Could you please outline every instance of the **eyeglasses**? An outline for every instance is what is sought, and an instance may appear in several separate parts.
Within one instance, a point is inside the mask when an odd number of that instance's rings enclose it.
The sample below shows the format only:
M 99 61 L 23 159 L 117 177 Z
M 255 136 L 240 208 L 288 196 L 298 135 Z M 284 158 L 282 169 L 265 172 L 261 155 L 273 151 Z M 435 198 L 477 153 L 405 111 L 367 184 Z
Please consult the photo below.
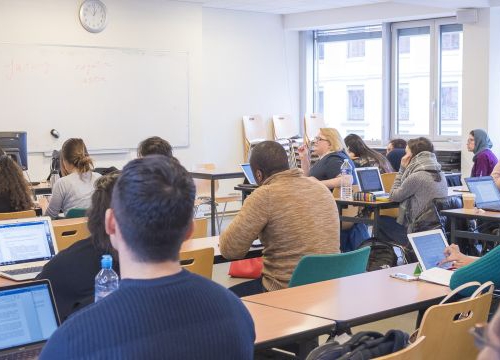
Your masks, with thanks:
M 317 136 L 314 138 L 314 142 L 318 142 L 323 141 L 329 142 L 328 140 Z
M 497 345 L 492 343 L 488 336 L 488 324 L 484 323 L 480 323 L 469 329 L 469 332 L 474 338 L 475 347 L 481 350 L 486 347 L 488 347 L 492 349 L 500 355 L 500 347 Z

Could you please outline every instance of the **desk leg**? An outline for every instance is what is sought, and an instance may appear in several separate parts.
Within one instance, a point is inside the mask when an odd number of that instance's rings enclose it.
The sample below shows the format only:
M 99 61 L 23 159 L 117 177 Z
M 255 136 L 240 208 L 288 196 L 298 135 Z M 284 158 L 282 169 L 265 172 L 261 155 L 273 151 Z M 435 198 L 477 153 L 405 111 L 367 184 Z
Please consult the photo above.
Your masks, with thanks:
M 210 203 L 211 207 L 211 235 L 214 236 L 216 235 L 216 220 L 215 215 L 216 211 L 215 194 L 215 181 L 212 177 L 211 180 L 211 199 Z
M 335 205 L 337 205 L 339 218 L 339 222 L 340 230 L 342 230 L 342 220 L 341 222 L 340 218 L 342 215 L 343 206 L 338 203 Z
M 378 236 L 379 219 L 380 215 L 380 209 L 377 207 L 375 207 L 374 210 L 374 218 L 373 223 L 372 236 L 377 238 Z
M 456 226 L 457 222 L 455 217 L 453 216 L 451 216 L 450 233 L 450 240 L 451 244 L 456 244 Z

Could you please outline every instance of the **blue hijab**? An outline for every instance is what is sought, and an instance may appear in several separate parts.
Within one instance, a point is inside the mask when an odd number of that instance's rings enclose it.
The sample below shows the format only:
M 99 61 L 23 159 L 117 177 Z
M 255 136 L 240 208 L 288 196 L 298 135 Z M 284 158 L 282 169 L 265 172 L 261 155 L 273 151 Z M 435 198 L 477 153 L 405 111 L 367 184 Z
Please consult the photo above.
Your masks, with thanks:
M 491 149 L 493 145 L 488 135 L 485 130 L 481 129 L 476 129 L 472 131 L 474 134 L 474 141 L 475 145 L 473 151 L 474 154 L 473 161 L 475 161 L 478 154 L 484 150 L 487 149 Z

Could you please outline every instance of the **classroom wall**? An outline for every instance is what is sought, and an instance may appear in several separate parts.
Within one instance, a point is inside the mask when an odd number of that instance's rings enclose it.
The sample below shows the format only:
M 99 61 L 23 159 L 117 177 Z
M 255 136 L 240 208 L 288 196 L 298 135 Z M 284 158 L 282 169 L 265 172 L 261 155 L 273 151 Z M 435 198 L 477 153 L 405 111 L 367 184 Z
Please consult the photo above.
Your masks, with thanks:
M 231 11 L 201 8 L 201 4 L 160 0 L 105 0 L 109 15 L 108 27 L 101 34 L 90 34 L 81 27 L 78 18 L 79 1 L 57 0 L 46 1 L 30 0 L 0 0 L 0 43 L 57 44 L 140 48 L 190 52 L 189 69 L 190 83 L 189 102 L 190 124 L 190 147 L 173 150 L 188 169 L 199 162 L 214 162 L 219 166 L 228 165 L 235 166 L 243 160 L 243 149 L 241 115 L 258 112 L 268 119 L 276 112 L 289 112 L 298 117 L 298 36 L 296 32 L 284 32 L 280 15 Z M 135 148 L 129 152 L 100 154 L 93 155 L 96 167 L 114 166 L 121 168 L 127 161 L 135 157 Z M 29 154 L 29 175 L 32 180 L 38 180 L 48 175 L 51 157 L 41 154 Z M 0 119 L 0 130 L 15 130 L 15 125 L 9 124 L 7 119 Z M 116 134 L 103 134 L 103 136 L 119 136 L 120 131 L 135 131 L 131 129 L 117 129 Z M 137 119 L 137 126 L 141 126 L 141 119 Z

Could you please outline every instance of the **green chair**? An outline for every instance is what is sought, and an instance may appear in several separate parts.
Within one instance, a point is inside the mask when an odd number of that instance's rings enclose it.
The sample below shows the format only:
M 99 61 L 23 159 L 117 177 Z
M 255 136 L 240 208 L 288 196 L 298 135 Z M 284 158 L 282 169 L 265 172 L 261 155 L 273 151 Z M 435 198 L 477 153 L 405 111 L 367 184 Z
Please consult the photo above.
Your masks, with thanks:
M 302 257 L 294 271 L 291 279 L 289 283 L 289 287 L 293 287 L 328 280 L 364 273 L 366 270 L 370 252 L 370 247 L 366 247 L 351 252 L 335 254 L 327 254 L 309 255 Z
M 87 209 L 83 208 L 72 208 L 70 209 L 69 209 L 65 217 L 66 218 L 75 218 L 86 217 L 86 213 Z

